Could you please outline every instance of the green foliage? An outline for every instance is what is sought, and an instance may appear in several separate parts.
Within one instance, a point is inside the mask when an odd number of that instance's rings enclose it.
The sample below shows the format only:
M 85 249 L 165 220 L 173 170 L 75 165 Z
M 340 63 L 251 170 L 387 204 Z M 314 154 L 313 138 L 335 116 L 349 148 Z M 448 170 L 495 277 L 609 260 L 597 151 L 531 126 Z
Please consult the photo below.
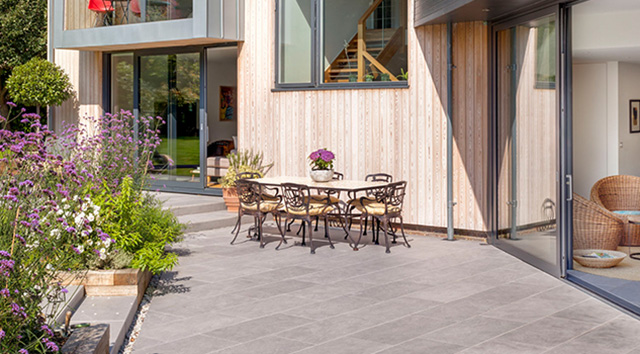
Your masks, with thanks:
M 401 74 L 397 75 L 397 77 L 400 81 L 401 80 L 407 81 L 408 79 L 408 71 L 405 71 L 402 67 L 401 70 Z
M 60 105 L 72 96 L 72 86 L 68 77 L 61 68 L 50 62 L 40 58 L 34 58 L 28 62 L 15 68 L 7 81 L 7 86 L 10 97 L 16 102 L 28 106 L 41 106 Z
M 250 150 L 242 150 L 232 153 L 226 156 L 229 160 L 229 168 L 226 174 L 219 181 L 223 188 L 235 187 L 236 178 L 238 173 L 247 172 L 253 172 L 257 173 L 261 176 L 263 176 L 273 167 L 273 163 L 268 164 L 264 164 L 264 157 L 262 152 L 256 153 Z
M 103 218 L 102 229 L 115 241 L 115 245 L 120 256 L 112 258 L 106 266 L 111 268 L 128 266 L 157 273 L 171 269 L 179 262 L 176 254 L 165 252 L 165 247 L 180 240 L 184 227 L 171 212 L 162 208 L 162 204 L 151 196 L 145 195 L 139 190 L 134 187 L 133 179 L 128 177 L 123 179 L 118 193 L 111 193 L 106 185 L 93 199 L 95 203 L 101 207 Z M 130 256 L 130 264 L 122 264 L 127 256 Z
M 46 54 L 47 34 L 47 0 L 0 0 L 0 32 L 2 39 L 0 42 L 0 74 L 3 72 L 9 73 L 13 68 L 26 62 L 35 57 L 43 58 Z

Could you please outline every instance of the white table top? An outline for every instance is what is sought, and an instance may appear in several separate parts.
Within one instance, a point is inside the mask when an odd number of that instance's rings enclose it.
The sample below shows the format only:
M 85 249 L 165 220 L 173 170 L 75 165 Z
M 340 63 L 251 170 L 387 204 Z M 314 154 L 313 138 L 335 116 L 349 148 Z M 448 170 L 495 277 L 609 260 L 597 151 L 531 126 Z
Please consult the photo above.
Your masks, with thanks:
M 276 177 L 267 177 L 253 180 L 264 185 L 278 186 L 287 183 L 292 183 L 305 185 L 311 188 L 322 189 L 326 189 L 348 191 L 354 191 L 372 189 L 386 186 L 390 183 L 384 182 L 375 182 L 359 180 L 332 180 L 328 182 L 315 182 L 309 177 L 278 176 Z

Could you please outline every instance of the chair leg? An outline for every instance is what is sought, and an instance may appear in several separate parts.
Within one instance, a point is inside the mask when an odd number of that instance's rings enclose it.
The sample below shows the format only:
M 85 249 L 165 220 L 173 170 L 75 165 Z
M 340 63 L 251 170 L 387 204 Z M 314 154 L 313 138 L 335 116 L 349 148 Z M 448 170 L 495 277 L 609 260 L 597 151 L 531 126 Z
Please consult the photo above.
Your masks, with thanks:
M 388 227 L 388 221 L 386 217 L 384 217 L 382 222 L 383 230 L 384 235 L 385 239 L 386 253 L 390 253 L 390 248 L 389 239 L 387 231 Z
M 277 247 L 276 246 L 276 250 L 280 250 L 279 249 L 283 242 L 286 244 L 285 233 L 284 227 L 281 227 L 279 222 L 278 224 L 278 228 L 280 232 L 281 236 L 281 239 Z M 284 224 L 286 225 L 286 223 L 290 220 L 287 218 L 285 218 L 285 220 Z
M 303 219 L 301 227 L 302 231 L 302 241 L 301 245 L 304 246 L 306 246 L 305 238 L 306 234 L 306 227 L 305 222 Z
M 313 237 L 312 221 L 310 220 L 308 221 L 309 231 L 309 236 L 310 252 L 311 254 L 315 254 L 315 249 L 313 243 L 312 237 Z
M 284 236 L 285 234 L 284 229 L 281 225 L 282 217 L 277 215 L 278 214 L 273 214 L 273 216 L 277 226 L 279 232 L 282 236 L 282 242 L 284 242 L 284 244 L 287 244 L 286 238 Z
M 234 237 L 232 241 L 231 240 L 231 245 L 233 245 L 239 234 L 241 227 L 241 223 L 242 215 L 240 210 L 239 212 L 238 219 L 237 223 L 236 232 Z
M 296 234 L 299 235 L 301 231 L 302 231 L 304 226 L 304 221 L 300 226 L 300 227 Z
M 235 226 L 231 232 L 231 234 L 234 234 L 235 233 L 237 228 L 239 228 L 241 218 L 240 213 L 240 209 L 238 212 L 238 219 L 235 225 Z
M 287 227 L 286 231 L 289 232 L 291 231 L 291 226 L 295 221 L 295 219 L 292 219 L 290 223 L 287 226 Z
M 318 231 L 319 216 L 317 217 L 316 218 L 316 223 L 314 231 Z M 326 228 L 326 225 L 325 226 Z
M 368 226 L 368 218 L 365 218 L 364 223 L 364 232 L 360 234 L 367 236 L 365 235 L 367 235 L 367 230 L 366 230 Z M 361 226 L 362 228 L 362 225 Z
M 380 222 L 380 221 L 372 217 L 372 229 L 373 241 L 375 245 L 379 245 Z
M 365 216 L 365 214 L 361 214 L 360 217 L 360 231 L 358 239 L 355 243 L 354 247 L 352 248 L 356 251 L 358 250 L 358 246 L 362 238 L 363 234 L 363 215 L 364 217 L 365 221 L 368 216 Z
M 324 217 L 325 233 L 325 237 L 329 240 L 330 248 L 333 249 L 335 248 L 329 235 L 328 230 L 328 220 L 327 216 Z
M 401 233 L 404 240 L 405 244 L 407 247 L 407 248 L 411 248 L 411 246 L 408 242 L 407 237 L 406 239 L 404 228 L 402 215 L 398 218 L 400 219 L 400 223 Z
M 264 248 L 263 229 L 263 224 L 264 220 L 262 217 L 258 216 L 258 235 L 260 244 L 260 248 Z

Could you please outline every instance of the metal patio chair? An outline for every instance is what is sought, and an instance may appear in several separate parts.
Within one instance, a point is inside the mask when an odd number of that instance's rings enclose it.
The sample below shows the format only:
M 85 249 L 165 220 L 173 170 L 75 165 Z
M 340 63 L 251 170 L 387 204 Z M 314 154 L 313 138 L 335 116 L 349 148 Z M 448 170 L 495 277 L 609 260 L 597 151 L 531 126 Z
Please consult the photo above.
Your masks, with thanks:
M 282 184 L 284 205 L 285 220 L 285 224 L 292 220 L 302 220 L 302 245 L 305 246 L 305 240 L 307 225 L 309 230 L 309 239 L 311 254 L 315 254 L 315 249 L 313 243 L 313 235 L 312 222 L 316 217 L 324 219 L 325 230 L 327 230 L 328 223 L 327 218 L 329 213 L 335 210 L 337 206 L 331 203 L 330 200 L 322 201 L 314 201 L 311 197 L 309 186 L 291 183 Z M 335 248 L 329 235 L 325 231 L 325 236 L 329 239 L 330 248 Z M 281 231 L 283 240 L 276 248 L 277 250 L 285 239 L 284 227 Z
M 389 174 L 383 173 L 376 173 L 374 174 L 369 174 L 365 176 L 365 181 L 374 182 L 384 182 L 389 183 L 393 182 L 393 176 Z M 368 190 L 365 193 L 366 197 L 364 198 L 367 200 L 373 201 L 377 198 L 383 196 L 385 192 L 385 187 Z M 360 202 L 360 198 L 355 198 L 348 201 L 347 204 L 350 206 L 348 212 L 350 215 L 349 231 L 351 229 L 351 225 L 353 217 L 354 217 L 353 212 L 356 207 Z M 375 244 L 379 244 L 379 240 L 375 237 L 376 233 L 374 218 L 372 216 L 371 221 L 371 231 L 374 236 L 372 240 Z M 364 226 L 363 235 L 367 236 L 368 219 L 365 219 Z M 378 222 L 377 227 L 378 234 L 381 227 Z
M 282 238 L 281 243 L 286 241 L 280 225 L 280 209 L 282 206 L 282 196 L 276 196 L 266 201 L 263 197 L 267 188 L 256 182 L 245 179 L 238 179 L 236 185 L 240 206 L 238 212 L 238 220 L 236 226 L 236 232 L 231 244 L 235 242 L 240 231 L 242 216 L 246 215 L 250 215 L 254 217 L 254 221 L 257 227 L 260 244 L 260 248 L 264 248 L 264 239 L 262 226 L 268 214 L 272 214 Z
M 340 202 L 340 191 L 324 191 L 320 189 L 316 189 L 316 194 L 311 195 L 310 197 L 313 201 L 320 202 L 324 202 L 328 196 L 330 203 L 338 205 Z M 332 180 L 344 180 L 344 174 L 338 172 L 334 172 L 333 175 Z M 317 217 L 314 231 L 318 231 L 319 217 Z M 292 220 L 287 226 L 287 231 L 291 231 L 290 228 L 291 224 L 296 220 Z M 302 228 L 302 223 L 297 233 L 298 235 Z
M 411 247 L 407 240 L 405 235 L 402 215 L 404 198 L 406 194 L 406 182 L 402 181 L 389 184 L 384 190 L 384 193 L 377 193 L 374 199 L 364 196 L 359 198 L 359 202 L 354 206 L 361 212 L 360 217 L 360 235 L 356 244 L 356 248 L 359 243 L 363 234 L 363 220 L 365 220 L 370 216 L 382 224 L 382 228 L 385 238 L 386 253 L 390 253 L 389 234 L 390 222 L 395 219 L 399 219 L 401 234 L 407 247 Z M 395 242 L 395 233 L 392 233 Z

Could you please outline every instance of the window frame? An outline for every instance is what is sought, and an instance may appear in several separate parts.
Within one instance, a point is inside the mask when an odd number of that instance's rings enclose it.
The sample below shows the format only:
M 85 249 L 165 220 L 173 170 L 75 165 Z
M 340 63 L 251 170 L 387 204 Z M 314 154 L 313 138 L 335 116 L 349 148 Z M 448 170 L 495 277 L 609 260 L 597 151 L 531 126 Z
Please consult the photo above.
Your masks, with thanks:
M 361 89 L 388 89 L 409 88 L 410 75 L 409 80 L 395 81 L 354 82 L 334 83 L 324 83 L 324 73 L 321 66 L 324 40 L 323 35 L 323 14 L 324 0 L 311 0 L 311 20 L 312 24 L 311 47 L 311 56 L 310 60 L 311 68 L 311 79 L 309 83 L 280 83 L 281 66 L 280 53 L 280 24 L 281 20 L 280 5 L 283 0 L 275 0 L 275 26 L 274 31 L 275 39 L 274 88 L 271 90 L 275 92 L 282 91 L 328 90 Z M 411 72 L 409 61 L 410 56 L 408 52 L 407 55 L 407 72 Z M 410 39 L 407 37 L 407 52 L 410 50 Z M 407 32 L 409 28 L 409 19 L 407 16 Z

